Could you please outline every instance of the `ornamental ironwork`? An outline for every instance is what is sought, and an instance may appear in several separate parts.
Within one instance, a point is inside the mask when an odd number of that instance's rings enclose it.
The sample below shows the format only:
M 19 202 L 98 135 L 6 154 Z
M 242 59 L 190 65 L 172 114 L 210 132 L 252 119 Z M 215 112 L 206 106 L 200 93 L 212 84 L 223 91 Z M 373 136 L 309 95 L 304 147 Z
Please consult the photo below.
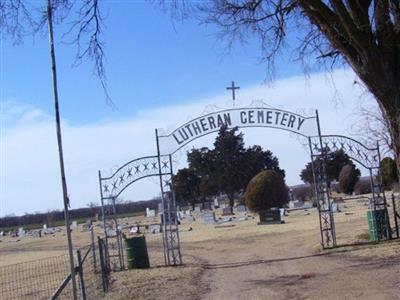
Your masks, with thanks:
M 123 165 L 110 176 L 100 178 L 103 199 L 108 199 L 117 198 L 128 186 L 137 181 L 144 178 L 152 176 L 159 176 L 161 171 L 161 175 L 167 174 L 171 173 L 168 156 L 161 156 L 160 159 L 161 167 L 159 170 L 159 165 L 158 156 L 148 156 L 137 159 L 131 161 Z
M 339 135 L 321 135 L 322 146 L 323 146 L 327 152 L 332 152 L 341 150 L 349 156 L 352 160 L 356 161 L 366 168 L 371 169 L 375 169 L 379 168 L 380 164 L 379 155 L 379 148 L 369 148 L 364 145 L 358 141 L 348 137 Z M 320 138 L 317 136 L 311 138 L 312 148 L 312 153 L 316 155 L 321 153 Z

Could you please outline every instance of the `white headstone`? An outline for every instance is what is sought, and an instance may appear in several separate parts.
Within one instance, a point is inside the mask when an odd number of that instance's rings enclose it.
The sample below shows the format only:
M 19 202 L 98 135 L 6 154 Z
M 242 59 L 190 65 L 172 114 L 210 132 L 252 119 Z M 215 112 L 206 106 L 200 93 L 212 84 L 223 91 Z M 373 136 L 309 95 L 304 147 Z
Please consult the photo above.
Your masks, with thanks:
M 47 224 L 43 224 L 43 229 L 46 230 L 47 228 Z
M 155 215 L 155 210 L 149 209 L 150 208 L 146 208 L 146 217 L 154 217 Z
M 79 225 L 78 224 L 77 221 L 72 221 L 72 227 L 75 228 Z
M 26 232 L 25 231 L 23 228 L 24 227 L 20 227 L 18 230 L 18 236 L 20 237 L 24 237 Z

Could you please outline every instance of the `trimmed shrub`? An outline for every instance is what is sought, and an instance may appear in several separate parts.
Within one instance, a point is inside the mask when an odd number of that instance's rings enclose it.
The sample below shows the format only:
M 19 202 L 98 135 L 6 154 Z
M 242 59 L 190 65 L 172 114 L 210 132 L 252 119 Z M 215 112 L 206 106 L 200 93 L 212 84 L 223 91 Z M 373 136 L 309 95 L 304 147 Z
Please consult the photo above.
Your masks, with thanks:
M 247 186 L 246 191 L 244 196 L 246 205 L 251 211 L 258 212 L 267 210 L 273 207 L 281 207 L 286 204 L 287 204 L 289 200 L 288 189 L 283 178 L 277 172 L 270 170 L 266 170 L 259 173 L 254 177 L 250 181 Z
M 354 165 L 345 165 L 341 170 L 339 176 L 339 183 L 340 191 L 343 193 L 348 194 L 352 194 L 354 189 L 355 184 L 356 184 L 359 179 L 359 173 L 356 169 Z
M 361 195 L 371 193 L 371 187 L 370 180 L 367 178 L 363 178 L 356 183 L 354 187 L 354 194 L 357 195 Z

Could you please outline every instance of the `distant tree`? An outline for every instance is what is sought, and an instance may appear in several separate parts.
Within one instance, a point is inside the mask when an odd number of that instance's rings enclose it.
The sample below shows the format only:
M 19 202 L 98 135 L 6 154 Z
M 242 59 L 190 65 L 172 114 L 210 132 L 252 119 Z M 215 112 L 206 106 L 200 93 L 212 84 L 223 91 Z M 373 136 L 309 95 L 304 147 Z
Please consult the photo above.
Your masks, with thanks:
M 224 125 L 220 130 L 214 144 L 214 149 L 211 150 L 205 147 L 198 149 L 193 149 L 187 154 L 188 166 L 184 172 L 180 173 L 175 182 L 175 187 L 178 198 L 181 200 L 192 198 L 193 203 L 203 201 L 208 197 L 221 193 L 225 193 L 229 200 L 231 207 L 234 203 L 234 196 L 239 192 L 244 190 L 251 178 L 261 171 L 269 169 L 274 170 L 284 179 L 285 174 L 284 170 L 280 169 L 278 159 L 273 155 L 271 151 L 264 151 L 259 145 L 244 149 L 243 134 L 237 132 L 238 128 L 229 129 Z M 194 198 L 201 198 L 197 200 Z
M 271 170 L 266 170 L 257 174 L 248 184 L 244 195 L 246 206 L 251 210 L 255 212 L 260 212 L 269 209 L 273 207 L 281 207 L 286 204 L 287 204 L 289 200 L 288 189 L 282 176 L 275 171 Z
M 371 183 L 369 178 L 362 178 L 355 184 L 354 189 L 354 194 L 357 195 L 361 195 L 371 193 Z
M 389 157 L 385 157 L 381 162 L 380 166 L 381 166 L 382 183 L 385 189 L 391 189 L 393 184 L 398 182 L 399 180 L 398 174 L 397 171 L 396 163 L 393 159 Z
M 342 150 L 338 150 L 333 152 L 328 152 L 328 153 L 325 159 L 327 178 L 328 182 L 334 181 L 334 180 L 338 181 L 340 172 L 345 165 L 354 165 L 354 164 L 348 155 Z M 306 166 L 301 172 L 300 177 L 303 181 L 303 182 L 313 184 L 314 182 L 312 168 L 312 164 L 310 161 Z M 322 159 L 318 157 L 314 161 L 314 168 L 317 169 L 321 168 L 322 163 Z M 357 173 L 361 172 L 357 169 L 356 169 Z
M 339 177 L 339 183 L 340 191 L 343 193 L 348 194 L 352 194 L 354 190 L 354 187 L 357 182 L 358 181 L 360 176 L 360 172 L 357 172 L 357 171 L 354 165 L 345 165 L 340 172 Z
M 199 184 L 201 180 L 199 176 L 197 176 L 193 169 L 187 168 L 183 168 L 178 171 L 177 174 L 173 177 L 173 181 L 174 187 L 177 203 L 181 205 L 185 205 L 189 204 L 194 208 L 195 203 L 196 203 L 200 193 L 199 188 Z
M 225 125 L 220 130 L 214 144 L 214 164 L 215 168 L 213 177 L 219 190 L 225 193 L 229 200 L 231 206 L 233 206 L 235 193 L 244 190 L 251 178 L 261 171 L 268 169 L 275 170 L 280 177 L 284 178 L 285 172 L 279 168 L 279 162 L 277 158 L 273 156 L 271 151 L 263 151 L 260 146 L 256 146 L 246 149 L 244 148 L 243 135 L 242 133 L 237 134 L 238 127 L 229 130 Z
M 303 185 L 295 187 L 292 188 L 293 195 L 295 199 L 298 199 L 304 202 L 305 201 L 310 200 L 313 198 L 314 194 L 314 189 L 312 185 L 308 185 L 307 183 L 307 185 Z

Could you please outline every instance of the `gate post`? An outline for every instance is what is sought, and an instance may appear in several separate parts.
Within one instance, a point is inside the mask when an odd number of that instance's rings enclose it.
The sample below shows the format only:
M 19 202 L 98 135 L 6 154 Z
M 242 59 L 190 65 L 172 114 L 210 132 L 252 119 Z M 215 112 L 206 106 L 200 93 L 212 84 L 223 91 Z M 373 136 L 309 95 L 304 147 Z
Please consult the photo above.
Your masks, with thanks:
M 316 109 L 316 118 L 318 133 L 319 145 L 320 149 L 314 149 L 319 151 L 318 155 L 313 154 L 313 148 L 310 140 L 310 145 L 312 160 L 313 163 L 316 156 L 320 158 L 320 166 L 314 167 L 314 175 L 316 196 L 318 203 L 318 208 L 320 224 L 321 238 L 321 244 L 323 249 L 336 247 L 336 236 L 334 219 L 331 205 L 330 194 L 330 190 L 326 172 L 326 155 L 327 150 L 323 144 L 318 111 Z

